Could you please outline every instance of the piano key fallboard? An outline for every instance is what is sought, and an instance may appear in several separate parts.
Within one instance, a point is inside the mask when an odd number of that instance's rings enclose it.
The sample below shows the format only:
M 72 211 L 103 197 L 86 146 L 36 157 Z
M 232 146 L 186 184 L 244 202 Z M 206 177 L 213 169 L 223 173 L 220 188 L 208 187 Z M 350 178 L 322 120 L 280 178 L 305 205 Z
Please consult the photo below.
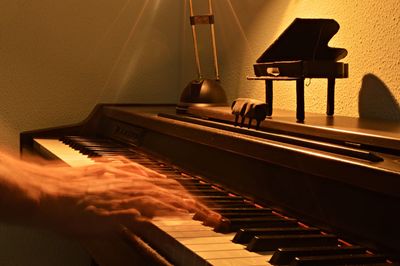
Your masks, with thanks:
M 306 210 L 311 209 L 318 213 L 325 203 L 336 199 L 320 199 L 318 206 L 306 199 L 301 187 L 296 189 L 290 186 L 311 186 L 302 182 L 285 183 L 290 170 L 252 158 L 246 157 L 233 150 L 223 151 L 223 155 L 238 156 L 245 171 L 238 173 L 243 181 L 235 186 L 236 181 L 235 173 L 222 174 L 224 168 L 237 160 L 221 157 L 220 147 L 214 150 L 214 154 L 207 153 L 209 144 L 202 138 L 216 142 L 220 146 L 231 144 L 233 139 L 221 140 L 222 129 L 212 130 L 210 136 L 205 125 L 190 125 L 181 121 L 173 121 L 158 116 L 159 109 L 166 110 L 165 106 L 145 107 L 104 107 L 99 110 L 87 121 L 81 125 L 63 129 L 61 135 L 59 129 L 31 132 L 21 135 L 23 152 L 36 152 L 48 158 L 58 158 L 71 165 L 91 164 L 99 156 L 123 156 L 166 175 L 179 182 L 200 201 L 223 216 L 221 223 L 213 227 L 208 226 L 203 222 L 207 219 L 198 213 L 181 217 L 155 218 L 152 222 L 143 227 L 139 236 L 150 246 L 173 265 L 394 265 L 395 255 L 391 246 L 382 248 L 372 240 L 368 241 L 362 231 L 347 234 L 349 229 L 341 224 L 326 224 L 312 215 L 300 215 Z M 282 200 L 280 205 L 266 184 L 287 198 L 295 198 L 301 205 L 310 204 L 299 211 L 293 210 L 291 200 Z M 260 164 L 270 169 L 270 173 L 264 174 L 262 183 L 257 177 Z M 284 184 L 273 184 L 275 174 L 285 180 Z M 356 159 L 354 164 L 379 164 Z M 354 190 L 358 196 L 365 197 L 358 190 L 367 190 L 362 186 Z M 283 160 L 290 158 L 300 164 L 300 157 L 289 156 Z M 246 165 L 248 159 L 252 161 L 253 173 Z M 240 145 L 235 133 L 227 133 L 238 142 L 233 144 Z M 206 162 L 206 166 L 197 171 L 195 166 Z M 307 178 L 315 173 L 308 173 L 306 182 L 314 182 L 314 178 Z M 392 191 L 383 197 L 393 199 Z M 305 172 L 293 177 L 303 179 Z M 260 196 L 257 186 L 262 187 L 263 196 Z M 197 162 L 194 166 L 185 162 L 193 160 Z M 373 216 L 374 206 L 371 206 L 369 216 Z M 268 142 L 270 146 L 277 147 L 278 143 Z M 199 161 L 206 153 L 210 158 Z M 226 161 L 226 166 L 219 165 L 219 161 Z M 277 148 L 292 150 L 293 146 Z M 397 232 L 394 228 L 392 236 L 396 237 Z M 237 166 L 232 165 L 233 170 L 238 170 Z M 322 151 L 320 156 L 327 157 Z M 257 152 L 248 156 L 257 156 Z M 344 185 L 353 187 L 353 183 Z M 352 223 L 350 214 L 348 223 Z M 330 216 L 331 221 L 335 221 L 334 217 Z M 344 184 L 336 186 L 341 189 Z M 216 166 L 210 160 L 215 160 Z

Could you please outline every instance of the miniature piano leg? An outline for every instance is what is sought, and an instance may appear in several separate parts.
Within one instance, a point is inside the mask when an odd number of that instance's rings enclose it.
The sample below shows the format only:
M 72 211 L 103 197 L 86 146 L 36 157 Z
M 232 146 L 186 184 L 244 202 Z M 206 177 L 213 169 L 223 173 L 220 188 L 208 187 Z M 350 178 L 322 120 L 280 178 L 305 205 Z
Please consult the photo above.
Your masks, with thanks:
M 297 104 L 296 117 L 298 122 L 300 122 L 304 121 L 304 116 L 305 118 L 304 111 L 304 78 L 301 78 L 296 80 L 296 96 Z
M 335 78 L 328 78 L 327 96 L 327 115 L 329 116 L 333 116 L 334 112 L 334 94 L 335 82 Z
M 265 79 L 265 84 L 266 92 L 265 92 L 267 107 L 266 105 L 267 111 L 267 116 L 272 116 L 273 109 L 273 80 L 271 80 L 267 79 L 266 81 Z

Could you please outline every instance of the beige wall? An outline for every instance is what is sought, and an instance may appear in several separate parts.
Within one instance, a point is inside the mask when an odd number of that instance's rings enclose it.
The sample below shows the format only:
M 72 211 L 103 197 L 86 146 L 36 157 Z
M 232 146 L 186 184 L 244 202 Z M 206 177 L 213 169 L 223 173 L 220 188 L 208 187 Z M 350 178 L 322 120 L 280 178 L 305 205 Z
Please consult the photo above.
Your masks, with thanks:
M 27 130 L 77 122 L 86 117 L 95 104 L 101 102 L 177 102 L 181 90 L 190 79 L 195 78 L 193 54 L 187 9 L 182 0 L 66 0 L 62 1 L 46 0 L 0 0 L 0 146 L 17 152 L 19 132 Z M 400 120 L 399 102 L 400 98 L 400 8 L 397 0 L 214 0 L 215 4 L 217 35 L 222 81 L 230 100 L 240 97 L 264 98 L 263 82 L 247 81 L 245 77 L 252 74 L 252 65 L 257 58 L 295 17 L 335 18 L 342 28 L 332 40 L 331 45 L 345 48 L 350 52 L 345 60 L 350 66 L 350 78 L 337 81 L 336 100 L 336 113 L 341 115 L 374 117 Z M 38 255 L 32 259 L 33 254 L 45 254 L 28 248 L 37 245 L 43 245 L 45 253 L 53 259 L 69 250 L 84 264 L 88 261 L 79 249 L 74 251 L 74 244 L 39 234 L 32 234 L 0 227 L 2 234 L 0 246 L 5 247 L 12 238 L 25 243 L 26 247 L 15 244 L 14 254 L 9 248 L 1 264 L 15 265 L 23 261 L 28 266 L 33 260 L 39 265 L 51 265 L 49 257 Z M 306 90 L 306 111 L 325 113 L 325 81 L 313 80 Z M 295 95 L 293 83 L 277 83 L 275 91 L 275 107 L 286 109 L 295 109 Z M 210 50 L 206 29 L 200 29 L 200 48 L 206 75 L 211 77 Z
M 88 115 L 97 102 L 175 102 L 179 93 L 177 89 L 180 78 L 180 53 L 182 25 L 182 2 L 177 0 L 84 0 L 66 0 L 62 1 L 46 0 L 0 0 L 0 147 L 18 153 L 18 135 L 21 131 L 78 122 Z M 90 259 L 76 243 L 45 231 L 0 225 L 0 265 L 20 265 L 90 265 Z
M 180 78 L 180 53 L 182 25 L 182 2 L 177 0 L 112 0 L 87 0 L 83 1 L 73 0 L 60 1 L 44 0 L 0 0 L 0 144 L 10 146 L 15 150 L 18 143 L 18 135 L 20 131 L 76 122 L 84 118 L 98 102 L 175 102 L 178 97 L 178 82 Z
M 64 1 L 0 0 L 0 145 L 10 147 L 16 151 L 20 131 L 76 122 L 84 118 L 97 102 L 176 102 L 182 89 L 189 80 L 195 77 L 191 32 L 188 23 L 187 7 L 181 0 L 88 0 L 84 1 L 70 0 Z M 264 98 L 263 82 L 247 81 L 245 77 L 252 74 L 252 65 L 257 58 L 295 17 L 335 18 L 342 27 L 329 44 L 346 48 L 350 54 L 343 60 L 350 64 L 350 78 L 337 81 L 336 98 L 336 113 L 340 115 L 380 117 L 386 119 L 400 119 L 399 109 L 400 89 L 400 39 L 400 9 L 397 0 L 378 1 L 330 0 L 215 0 L 217 36 L 222 81 L 230 100 L 240 97 Z M 306 88 L 306 111 L 325 113 L 325 80 L 312 80 L 310 86 Z M 275 87 L 275 107 L 286 109 L 295 109 L 294 83 L 280 82 Z M 212 77 L 210 50 L 207 28 L 200 27 L 200 49 L 204 71 L 207 77 Z M 206 1 L 195 0 L 196 10 L 204 10 Z

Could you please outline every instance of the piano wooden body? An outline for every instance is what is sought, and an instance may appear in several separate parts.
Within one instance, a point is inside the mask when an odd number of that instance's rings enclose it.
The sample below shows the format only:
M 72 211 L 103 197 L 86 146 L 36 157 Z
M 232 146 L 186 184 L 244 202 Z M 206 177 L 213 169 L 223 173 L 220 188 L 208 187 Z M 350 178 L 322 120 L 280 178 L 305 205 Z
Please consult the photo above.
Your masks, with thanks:
M 297 223 L 318 228 L 325 234 L 334 234 L 344 243 L 360 245 L 375 254 L 384 254 L 386 259 L 395 260 L 400 251 L 400 137 L 400 126 L 395 123 L 383 123 L 343 117 L 330 117 L 309 114 L 306 124 L 292 123 L 293 115 L 289 112 L 277 112 L 273 117 L 262 122 L 259 130 L 234 127 L 234 116 L 225 107 L 189 108 L 186 114 L 176 114 L 174 105 L 106 105 L 98 105 L 91 115 L 80 124 L 21 133 L 21 154 L 38 154 L 49 159 L 60 157 L 39 141 L 46 139 L 58 140 L 66 136 L 79 136 L 94 139 L 107 139 L 132 150 L 138 150 L 190 176 L 200 177 L 203 182 L 207 182 L 261 206 L 271 208 L 281 215 L 295 219 Z M 229 259 L 212 260 L 202 259 L 200 254 L 195 255 L 172 236 L 158 232 L 152 224 L 139 237 L 170 263 L 176 265 L 262 265 L 259 261 L 254 264 L 235 259 L 232 264 L 219 264 L 215 262 L 228 263 Z M 106 240 L 86 245 L 99 265 L 128 265 L 126 261 L 138 259 L 136 255 L 128 254 L 139 251 L 125 238 L 117 246 Z M 312 263 L 299 265 L 325 265 Z M 119 241 L 117 236 L 113 241 Z

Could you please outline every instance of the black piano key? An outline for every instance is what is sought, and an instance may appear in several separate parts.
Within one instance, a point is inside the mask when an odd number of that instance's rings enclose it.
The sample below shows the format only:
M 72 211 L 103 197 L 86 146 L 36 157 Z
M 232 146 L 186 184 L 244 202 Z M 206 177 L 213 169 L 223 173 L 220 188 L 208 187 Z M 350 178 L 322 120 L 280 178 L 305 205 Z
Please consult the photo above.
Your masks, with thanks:
M 299 227 L 279 228 L 247 228 L 241 229 L 237 232 L 232 241 L 235 243 L 245 244 L 249 243 L 252 239 L 253 237 L 257 236 L 261 236 L 284 235 L 290 235 L 313 234 L 317 234 L 321 231 L 317 228 L 306 228 L 298 226 Z
M 234 232 L 240 229 L 245 228 L 254 228 L 283 227 L 292 227 L 297 225 L 297 221 L 294 219 L 284 219 L 277 216 L 275 217 L 264 217 L 246 218 L 242 218 L 222 219 L 218 225 L 213 230 L 217 232 L 224 233 Z
M 183 187 L 190 186 L 196 186 L 194 185 L 199 184 L 199 181 L 194 179 L 182 178 L 183 179 L 179 178 L 170 178 L 176 181 L 182 185 Z
M 196 196 L 196 198 L 202 201 L 206 202 L 210 202 L 227 201 L 236 202 L 240 201 L 244 201 L 244 198 L 239 196 L 232 196 L 226 195 L 228 196 Z
M 237 199 L 232 199 L 234 200 L 229 199 L 229 196 L 225 198 L 227 199 L 216 199 L 214 200 L 200 197 L 196 197 L 199 201 L 207 205 L 213 206 L 228 207 L 228 205 L 230 206 L 239 207 L 243 205 L 249 205 L 249 203 L 248 203 L 243 200 Z
M 125 148 L 121 146 L 117 146 L 114 144 L 106 143 L 108 144 L 100 143 L 90 143 L 70 142 L 65 143 L 68 144 L 71 148 L 76 150 L 83 154 L 94 157 L 95 156 L 99 156 L 104 153 L 114 151 L 112 152 L 118 151 L 118 154 L 121 155 L 127 156 L 132 154 L 130 151 Z
M 216 207 L 218 208 L 213 207 L 209 208 L 213 211 L 220 214 L 223 216 L 228 213 L 228 214 L 233 212 L 236 213 L 241 213 L 250 215 L 259 213 L 272 214 L 272 210 L 268 208 L 258 208 L 254 206 L 249 206 L 246 208 L 224 208 Z M 196 213 L 193 217 L 193 219 L 198 220 L 204 220 L 208 217 L 205 216 L 208 214 L 200 213 Z
M 76 139 L 80 139 L 84 140 L 89 139 L 95 139 L 91 137 L 87 137 L 78 135 L 66 135 L 68 136 L 64 136 L 61 138 L 74 140 Z M 99 139 L 101 139 L 100 137 Z
M 86 155 L 90 158 L 97 158 L 102 156 L 94 152 L 86 151 L 81 151 L 80 149 L 80 153 L 83 153 L 81 154 Z
M 102 151 L 89 149 L 89 151 L 95 154 L 103 156 L 124 156 L 128 154 L 121 153 L 123 152 L 113 151 Z
M 159 162 L 153 160 L 147 159 L 140 159 L 136 161 L 140 162 L 143 166 L 149 166 L 154 167 L 158 169 L 174 169 L 173 167 L 169 166 L 167 166 Z
M 255 236 L 249 243 L 246 248 L 250 251 L 273 251 L 279 248 L 290 247 L 302 247 L 325 246 L 338 246 L 338 240 L 335 235 L 331 235 L 313 234 L 309 235 L 305 234 L 306 235 L 290 235 L 268 236 Z
M 345 266 L 400 266 L 400 264 L 398 263 L 386 262 L 382 262 L 380 263 L 371 263 L 365 264 L 367 263 L 361 264 L 345 264 Z
M 95 152 L 119 152 L 121 153 L 130 152 L 129 150 L 123 147 L 116 146 L 112 145 L 99 145 L 91 144 L 93 145 L 88 145 L 77 143 L 73 144 L 70 144 L 71 147 L 79 149 L 88 150 Z
M 217 191 L 223 191 L 221 190 L 216 190 L 216 189 L 212 187 L 213 186 L 209 184 L 193 183 L 195 184 L 190 184 L 182 185 L 188 190 L 211 190 L 213 189 Z
M 245 203 L 241 203 L 240 206 L 234 207 L 236 206 L 225 206 L 227 207 L 221 206 L 223 207 L 217 206 L 218 207 L 208 205 L 209 209 L 217 213 L 221 214 L 221 216 L 225 213 L 235 212 L 250 213 L 248 214 L 262 212 L 271 213 L 272 211 L 271 209 L 267 208 L 259 208 L 253 205 L 252 205 Z M 202 213 L 196 213 L 193 217 L 194 220 L 203 220 L 203 221 L 207 219 L 206 214 Z
M 347 255 L 336 255 L 318 256 L 296 257 L 290 264 L 290 266 L 317 266 L 338 265 L 366 265 L 380 263 L 386 263 L 386 257 L 381 255 L 363 254 L 349 254 Z
M 200 180 L 193 177 L 184 176 L 180 174 L 173 174 L 168 176 L 170 177 L 170 178 L 175 180 L 179 182 L 183 185 L 193 185 L 202 184 L 199 182 L 201 182 Z
M 176 179 L 183 180 L 184 183 L 184 180 L 191 180 L 195 183 L 200 183 L 203 181 L 198 178 L 196 178 L 192 176 L 186 174 L 182 172 L 178 173 L 174 173 L 170 175 L 172 179 L 173 178 Z
M 189 185 L 192 184 L 196 184 L 201 183 L 201 180 L 198 179 L 190 176 L 183 175 L 182 172 L 178 172 L 180 173 L 169 173 L 168 176 L 169 178 L 173 179 L 182 183 L 185 183 Z
M 115 143 L 114 141 L 107 139 L 94 138 L 90 138 L 79 136 L 65 136 L 59 139 L 65 143 L 70 143 L 87 142 L 93 142 L 106 144 L 111 143 Z
M 246 213 L 236 212 L 233 212 L 229 213 L 225 213 L 221 214 L 222 217 L 227 219 L 240 218 L 246 218 L 265 217 L 276 217 L 276 215 L 270 212 L 262 213 L 263 212 L 255 213 Z
M 213 189 L 212 185 L 208 184 L 194 183 L 189 184 L 189 183 L 187 184 L 183 184 L 181 185 L 185 187 L 185 189 L 189 190 L 193 189 L 198 190 L 208 190 Z
M 168 175 L 176 173 L 180 173 L 180 171 L 176 169 L 170 168 L 169 169 L 163 168 L 151 167 L 151 169 L 159 173 L 163 174 Z
M 80 151 L 81 153 L 86 154 L 93 157 L 102 155 L 107 156 L 123 156 L 127 158 L 138 159 L 142 158 L 146 155 L 140 154 L 133 150 L 113 141 L 105 139 L 101 139 L 80 137 L 72 137 L 69 136 L 62 138 L 62 141 L 70 146 L 75 149 Z
M 285 265 L 290 264 L 291 261 L 296 257 L 312 256 L 331 255 L 356 254 L 362 254 L 366 252 L 365 248 L 358 246 L 334 246 L 330 247 L 309 247 L 303 248 L 305 247 L 295 248 L 278 248 L 274 253 L 269 262 L 274 265 Z
M 225 191 L 221 189 L 215 187 L 210 184 L 201 182 L 197 182 L 189 183 L 189 182 L 186 184 L 182 184 L 184 185 L 186 189 L 201 190 L 208 190 Z
M 383 262 L 379 263 L 371 263 L 355 264 L 345 264 L 345 266 L 400 266 L 400 263 L 394 262 L 395 263 L 391 262 Z M 342 263 L 341 265 L 343 265 Z
M 193 195 L 198 196 L 202 195 L 205 196 L 213 196 L 211 195 L 220 196 L 228 196 L 228 193 L 223 191 L 219 191 L 214 189 L 186 189 L 186 191 Z
M 137 157 L 131 160 L 134 162 L 143 165 L 141 166 L 151 167 L 159 165 L 155 162 L 149 159 L 143 158 L 142 158 L 138 156 L 139 157 Z M 129 157 L 127 157 L 127 159 L 132 159 Z
M 251 208 L 210 208 L 214 211 L 221 214 L 225 213 L 236 212 L 250 213 L 267 212 L 272 212 L 272 209 L 268 208 L 260 208 L 253 205 L 251 205 Z
M 89 149 L 106 150 L 116 149 L 127 150 L 127 148 L 120 145 L 116 145 L 115 143 L 105 142 L 96 142 L 82 141 L 78 141 L 80 142 L 70 143 L 71 146 L 75 146 L 84 148 Z
M 266 212 L 264 213 L 260 212 L 252 213 L 247 213 L 233 212 L 231 213 L 220 213 L 222 218 L 224 219 L 243 218 L 248 218 L 267 217 L 276 217 L 276 215 L 270 212 Z M 199 213 L 196 213 L 193 217 L 193 219 L 198 220 L 203 220 L 207 218 L 206 216 Z
M 141 155 L 136 155 L 134 156 L 130 155 L 126 155 L 124 156 L 123 157 L 135 163 L 141 164 L 141 162 L 139 161 L 144 160 L 148 160 Z
M 91 141 L 77 141 L 73 143 L 72 144 L 72 145 L 76 145 L 84 147 L 102 150 L 107 150 L 113 149 L 124 150 L 122 151 L 128 150 L 128 148 L 122 145 L 120 145 L 114 142 L 109 142 Z
M 97 152 L 105 152 L 126 153 L 127 155 L 132 154 L 132 152 L 126 148 L 122 147 L 107 145 L 109 146 L 88 146 L 84 145 L 76 144 L 77 147 L 81 147 L 84 149 L 85 149 Z M 74 146 L 76 145 L 71 145 Z
M 147 158 L 142 158 L 144 159 L 138 159 L 137 161 L 144 165 L 145 166 L 149 165 L 150 166 L 158 167 L 162 168 L 165 167 L 169 167 L 170 169 L 170 166 L 167 166 L 157 161 Z
M 174 174 L 178 174 L 178 175 L 182 172 L 177 169 L 170 167 L 162 167 L 154 166 L 151 164 L 143 164 L 139 162 L 135 162 L 143 166 L 151 169 L 157 172 L 167 174 L 165 175 Z
M 149 158 L 148 158 L 144 155 L 143 154 L 139 154 L 135 152 L 136 153 L 129 154 L 131 155 L 126 155 L 125 158 L 133 161 L 136 162 L 140 163 L 141 161 L 146 162 L 153 162 L 153 160 Z
M 139 163 L 143 166 L 151 168 L 155 171 L 159 171 L 174 172 L 178 172 L 180 171 L 176 169 L 171 167 L 160 166 L 156 163 L 152 162 L 140 162 L 136 161 L 134 162 Z
M 211 201 L 209 202 L 202 202 L 206 205 L 212 209 L 215 208 L 254 208 L 254 205 L 248 203 L 243 201 Z

